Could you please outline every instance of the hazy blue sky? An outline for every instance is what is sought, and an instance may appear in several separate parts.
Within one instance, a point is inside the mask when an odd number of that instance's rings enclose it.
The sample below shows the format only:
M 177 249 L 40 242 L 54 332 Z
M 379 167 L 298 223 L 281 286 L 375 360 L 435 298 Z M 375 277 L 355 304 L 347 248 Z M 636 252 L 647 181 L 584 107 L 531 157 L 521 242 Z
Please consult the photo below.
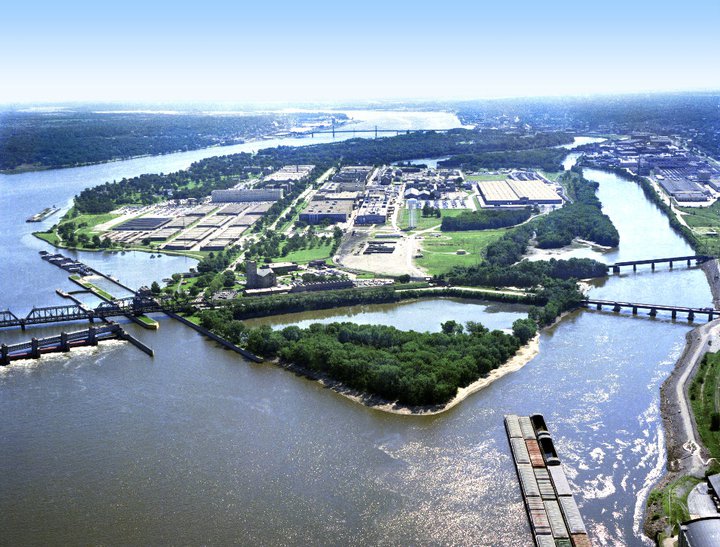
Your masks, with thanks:
M 39 2 L 5 2 L 0 11 L 0 102 L 90 100 L 238 100 L 288 101 L 396 98 L 469 98 L 627 92 L 662 90 L 720 90 L 720 1 L 647 2 L 634 0 L 589 2 L 495 0 L 488 2 L 364 0 L 360 2 L 302 1 L 223 2 L 210 0 L 164 2 L 125 0 L 121 2 Z

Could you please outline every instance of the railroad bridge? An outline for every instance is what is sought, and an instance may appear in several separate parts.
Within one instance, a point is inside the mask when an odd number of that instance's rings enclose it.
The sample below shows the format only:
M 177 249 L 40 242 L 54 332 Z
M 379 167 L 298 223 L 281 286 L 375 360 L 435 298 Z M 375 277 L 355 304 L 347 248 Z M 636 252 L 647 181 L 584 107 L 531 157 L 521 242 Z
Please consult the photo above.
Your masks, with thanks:
M 0 311 L 0 328 L 20 327 L 24 330 L 26 326 L 51 323 L 86 320 L 92 323 L 96 320 L 102 320 L 112 317 L 131 315 L 139 315 L 156 312 L 179 311 L 183 306 L 167 299 L 155 298 L 145 295 L 138 294 L 134 296 L 101 303 L 94 309 L 78 304 L 73 305 L 33 308 L 26 317 L 18 317 L 9 310 Z
M 710 307 L 700 308 L 696 308 L 670 305 L 637 303 L 606 300 L 590 299 L 586 299 L 581 302 L 581 306 L 588 309 L 595 309 L 600 311 L 604 308 L 610 308 L 615 312 L 619 312 L 623 309 L 630 309 L 633 315 L 637 315 L 640 310 L 647 310 L 649 316 L 655 317 L 659 311 L 670 312 L 673 319 L 677 318 L 678 312 L 687 316 L 688 321 L 694 321 L 697 314 L 702 317 L 706 316 L 708 321 L 712 321 L 716 317 L 720 317 L 720 311 Z
M 671 270 L 673 267 L 674 263 L 680 263 L 685 262 L 689 268 L 694 260 L 696 266 L 713 259 L 715 257 L 704 255 L 690 255 L 688 256 L 682 256 L 663 258 L 659 258 L 618 262 L 607 267 L 611 269 L 613 273 L 620 273 L 620 268 L 632 266 L 633 271 L 637 271 L 637 267 L 641 265 L 650 265 L 654 272 L 656 264 L 668 263 Z

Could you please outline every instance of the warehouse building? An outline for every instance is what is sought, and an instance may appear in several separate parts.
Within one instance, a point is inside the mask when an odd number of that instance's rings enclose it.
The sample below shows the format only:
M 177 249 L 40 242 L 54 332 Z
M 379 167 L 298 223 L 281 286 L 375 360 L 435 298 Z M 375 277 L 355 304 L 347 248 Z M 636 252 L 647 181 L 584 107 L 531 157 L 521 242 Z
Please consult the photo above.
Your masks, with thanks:
M 526 205 L 561 205 L 564 201 L 551 186 L 540 180 L 510 180 L 500 181 L 478 181 L 478 189 L 485 203 L 490 206 L 507 205 L 521 206 Z
M 344 200 L 315 200 L 310 202 L 308 206 L 299 216 L 299 220 L 312 224 L 319 224 L 326 220 L 332 223 L 346 222 L 353 210 L 353 202 Z
M 212 191 L 212 201 L 215 203 L 255 202 L 270 201 L 277 201 L 283 198 L 283 190 L 266 188 L 258 189 L 234 189 L 216 190 Z

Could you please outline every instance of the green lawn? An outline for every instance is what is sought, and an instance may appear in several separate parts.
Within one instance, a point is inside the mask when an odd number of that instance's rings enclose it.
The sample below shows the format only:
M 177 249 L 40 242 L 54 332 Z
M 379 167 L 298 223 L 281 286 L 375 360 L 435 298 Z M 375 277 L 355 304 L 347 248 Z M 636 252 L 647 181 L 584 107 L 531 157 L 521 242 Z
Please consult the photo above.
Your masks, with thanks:
M 703 228 L 716 229 L 720 228 L 720 200 L 708 207 L 683 207 L 679 208 L 683 213 L 687 213 L 683 217 L 687 224 L 693 228 Z
M 465 179 L 471 181 L 479 181 L 500 180 L 505 180 L 507 177 L 503 174 L 474 174 L 472 175 L 466 175 Z
M 57 246 L 60 242 L 59 236 L 54 232 L 34 232 L 33 235 L 38 238 L 51 244 Z
M 306 263 L 312 260 L 327 260 L 331 259 L 332 241 L 328 240 L 330 242 L 310 249 L 303 249 L 291 252 L 284 256 L 274 258 L 272 262 L 289 262 Z
M 121 215 L 119 215 L 108 213 L 106 214 L 99 214 L 95 215 L 87 214 L 83 214 L 71 219 L 66 218 L 60 223 L 73 222 L 78 227 L 75 232 L 79 236 L 82 232 L 90 236 L 97 232 L 92 231 L 96 226 L 117 218 Z M 86 226 L 80 226 L 86 223 Z
M 713 457 L 720 458 L 720 419 L 717 427 L 713 428 L 712 419 L 713 414 L 720 416 L 720 369 L 720 353 L 707 353 L 693 380 L 689 390 L 690 401 L 697 427 L 703 442 Z
M 140 315 L 135 317 L 144 325 L 148 328 L 155 330 L 159 329 L 159 323 L 155 320 L 145 315 Z
M 494 230 L 451 232 L 442 232 L 439 238 L 433 237 L 429 234 L 421 241 L 421 245 L 423 257 L 415 259 L 417 265 L 425 269 L 431 275 L 435 275 L 449 271 L 454 266 L 470 266 L 481 262 L 481 252 L 491 243 L 499 239 L 507 231 L 503 229 Z M 462 255 L 456 254 L 459 249 L 465 250 L 468 254 Z
M 453 217 L 457 216 L 463 212 L 469 211 L 469 209 L 445 209 L 441 211 L 441 218 L 431 217 L 423 217 L 421 210 L 417 210 L 416 215 L 416 228 L 413 230 L 424 230 L 441 224 L 442 217 Z M 409 210 L 405 208 L 402 208 L 399 214 L 398 221 L 398 226 L 403 230 L 409 230 Z
M 720 233 L 720 200 L 707 207 L 680 207 L 679 210 L 686 214 L 683 215 L 683 219 L 693 231 L 701 246 L 701 252 L 714 255 L 720 255 L 720 237 L 715 234 Z

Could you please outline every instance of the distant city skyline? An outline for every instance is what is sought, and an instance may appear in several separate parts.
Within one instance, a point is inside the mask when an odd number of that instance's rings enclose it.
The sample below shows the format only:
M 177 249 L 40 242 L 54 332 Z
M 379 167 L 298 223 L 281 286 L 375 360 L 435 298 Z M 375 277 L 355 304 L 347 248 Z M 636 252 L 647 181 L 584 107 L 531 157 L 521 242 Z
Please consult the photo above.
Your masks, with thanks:
M 402 3 L 370 1 L 348 5 L 324 1 L 291 3 L 282 1 L 243 5 L 212 0 L 200 3 L 178 2 L 165 6 L 131 0 L 120 4 L 23 2 L 4 6 L 0 44 L 0 103 L 91 101 L 160 102 L 189 101 L 292 103 L 394 99 L 455 100 L 512 97 L 720 90 L 720 41 L 715 36 L 720 23 L 720 2 L 690 0 L 682 3 L 608 1 L 601 4 L 515 2 L 476 4 L 455 1 Z

